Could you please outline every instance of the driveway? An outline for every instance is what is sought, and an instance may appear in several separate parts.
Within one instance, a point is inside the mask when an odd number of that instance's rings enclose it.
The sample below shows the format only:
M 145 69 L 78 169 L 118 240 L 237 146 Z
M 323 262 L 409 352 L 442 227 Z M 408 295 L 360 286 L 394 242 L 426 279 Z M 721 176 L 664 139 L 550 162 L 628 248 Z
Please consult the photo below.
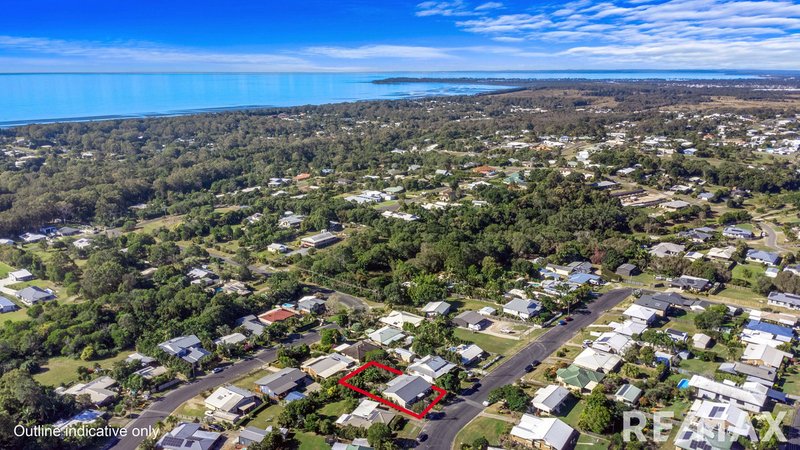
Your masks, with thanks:
M 525 367 L 534 359 L 542 361 L 577 334 L 579 330 L 596 321 L 602 314 L 611 309 L 630 295 L 632 289 L 625 288 L 611 291 L 598 298 L 585 309 L 576 311 L 571 316 L 575 319 L 566 326 L 555 326 L 515 355 L 508 359 L 480 381 L 482 387 L 468 395 L 457 397 L 455 401 L 444 408 L 445 416 L 441 419 L 428 421 L 422 430 L 430 437 L 422 444 L 417 448 L 438 450 L 449 449 L 454 445 L 457 433 L 484 410 L 481 403 L 487 399 L 489 392 L 498 387 L 515 382 L 525 374 Z
M 246 360 L 238 361 L 221 372 L 200 377 L 169 392 L 161 399 L 154 402 L 135 419 L 125 426 L 128 430 L 128 435 L 111 447 L 120 450 L 135 450 L 145 437 L 133 437 L 131 429 L 152 427 L 156 422 L 162 421 L 185 402 L 205 391 L 209 390 L 242 377 L 277 358 L 277 347 L 271 347 L 257 352 L 252 360 Z M 310 344 L 319 340 L 319 330 L 313 330 L 302 335 L 291 337 L 283 342 L 289 344 Z M 332 328 L 336 326 L 331 324 L 321 328 Z

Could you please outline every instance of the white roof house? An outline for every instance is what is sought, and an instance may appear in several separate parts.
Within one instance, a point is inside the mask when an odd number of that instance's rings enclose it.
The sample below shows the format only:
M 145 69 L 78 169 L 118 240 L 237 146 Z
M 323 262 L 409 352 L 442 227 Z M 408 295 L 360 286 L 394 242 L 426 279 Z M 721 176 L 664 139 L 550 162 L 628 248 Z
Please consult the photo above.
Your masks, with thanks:
M 608 325 L 616 332 L 628 336 L 632 336 L 636 334 L 640 334 L 648 328 L 648 324 L 633 321 L 629 319 L 630 320 L 625 320 L 622 324 L 614 322 L 612 322 Z
M 356 363 L 356 360 L 347 356 L 336 353 L 312 358 L 302 363 L 301 369 L 313 376 L 317 376 L 321 378 L 326 379 L 334 375 L 347 370 Z
M 607 373 L 613 372 L 620 364 L 623 360 L 619 356 L 609 353 L 597 350 L 590 347 L 583 350 L 575 359 L 573 363 L 578 366 L 589 370 Z
M 706 257 L 713 259 L 730 260 L 736 252 L 736 247 L 732 246 L 722 247 L 723 248 L 714 247 L 710 249 L 707 253 Z
M 461 345 L 448 349 L 457 353 L 458 353 L 462 365 L 467 366 L 473 363 L 482 357 L 484 353 L 483 349 L 475 344 L 461 344 Z
M 20 270 L 13 271 L 8 273 L 8 277 L 15 281 L 25 281 L 33 279 L 34 277 L 32 273 L 26 269 L 18 269 Z
M 435 380 L 455 369 L 456 365 L 447 361 L 439 356 L 428 355 L 408 366 L 407 371 L 411 374 L 419 376 L 431 383 L 435 383 Z
M 424 318 L 407 312 L 393 310 L 386 316 L 381 318 L 379 322 L 401 329 L 406 322 L 416 327 L 424 320 Z
M 593 348 L 606 352 L 618 354 L 623 354 L 626 349 L 632 344 L 631 338 L 622 334 L 614 332 L 604 332 L 591 344 Z
M 516 298 L 503 305 L 503 313 L 526 319 L 532 318 L 538 314 L 541 308 L 540 304 L 533 300 L 520 298 Z
M 779 350 L 767 344 L 761 344 L 749 343 L 742 354 L 741 360 L 753 365 L 760 366 L 766 366 L 778 369 L 783 365 L 784 360 L 793 357 L 790 353 Z
M 381 408 L 379 403 L 373 400 L 367 399 L 363 399 L 359 405 L 350 413 L 344 413 L 336 420 L 336 424 L 342 426 L 353 426 L 363 428 L 368 428 L 375 423 L 381 423 L 388 424 L 395 417 L 396 413 Z
M 564 401 L 569 397 L 570 393 L 569 389 L 558 385 L 549 385 L 538 390 L 531 402 L 532 406 L 538 410 L 550 414 L 557 414 Z
M 56 392 L 63 394 L 68 394 L 77 396 L 82 395 L 88 395 L 92 403 L 98 406 L 105 405 L 117 397 L 117 392 L 111 389 L 117 384 L 117 381 L 110 377 L 106 376 L 102 376 L 87 383 L 78 383 L 67 389 Z
M 405 335 L 401 331 L 396 328 L 389 326 L 385 326 L 381 328 L 369 334 L 368 333 L 368 338 L 378 344 L 383 345 L 389 345 L 397 341 L 404 339 Z
M 659 257 L 676 256 L 685 251 L 685 246 L 683 245 L 667 242 L 663 242 L 654 246 L 649 252 L 652 256 Z
M 748 390 L 731 383 L 718 382 L 699 375 L 693 375 L 689 382 L 689 386 L 697 388 L 697 396 L 700 398 L 730 403 L 734 403 L 743 409 L 748 411 L 757 413 L 763 410 L 767 402 L 767 394 Z
M 243 342 L 247 339 L 246 336 L 241 333 L 236 332 L 213 340 L 216 345 L 234 345 Z
M 383 395 L 403 407 L 407 407 L 418 400 L 424 397 L 431 389 L 431 384 L 420 376 L 416 376 L 404 374 L 395 378 L 387 383 L 387 388 L 383 391 Z
M 634 321 L 646 324 L 651 324 L 657 320 L 659 316 L 659 311 L 654 309 L 643 306 L 637 304 L 633 304 L 624 311 L 622 315 Z
M 530 445 L 555 450 L 564 450 L 572 447 L 577 439 L 577 434 L 574 429 L 559 419 L 555 418 L 545 418 L 524 414 L 521 418 L 519 424 L 513 427 L 510 433 L 513 440 Z
M 246 389 L 231 385 L 225 385 L 219 387 L 210 395 L 205 399 L 204 403 L 207 408 L 212 411 L 219 411 L 238 414 L 249 410 L 258 405 L 260 401 L 254 393 Z
M 420 310 L 428 316 L 442 315 L 446 315 L 450 310 L 451 306 L 448 302 L 439 301 L 437 302 L 431 302 L 426 305 Z
M 753 442 L 758 441 L 758 437 L 750 421 L 748 413 L 732 404 L 715 402 L 697 399 L 692 405 L 675 439 L 676 448 L 691 450 L 702 448 L 717 448 L 726 449 L 742 437 Z

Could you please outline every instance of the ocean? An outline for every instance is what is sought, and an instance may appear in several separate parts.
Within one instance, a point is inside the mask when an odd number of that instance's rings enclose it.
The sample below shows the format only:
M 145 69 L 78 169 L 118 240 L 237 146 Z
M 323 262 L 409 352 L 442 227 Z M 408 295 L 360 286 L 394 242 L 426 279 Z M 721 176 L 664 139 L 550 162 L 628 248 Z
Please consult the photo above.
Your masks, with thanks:
M 415 98 L 428 96 L 473 94 L 501 89 L 505 86 L 466 83 L 462 84 L 429 82 L 419 83 L 375 84 L 373 80 L 395 77 L 430 78 L 570 79 L 597 79 L 620 80 L 641 79 L 696 80 L 757 78 L 760 74 L 719 71 L 534 71 L 526 72 L 347 73 L 86 73 L 0 74 L 0 126 L 6 127 L 31 123 L 174 115 L 226 109 L 322 104 L 365 100 Z

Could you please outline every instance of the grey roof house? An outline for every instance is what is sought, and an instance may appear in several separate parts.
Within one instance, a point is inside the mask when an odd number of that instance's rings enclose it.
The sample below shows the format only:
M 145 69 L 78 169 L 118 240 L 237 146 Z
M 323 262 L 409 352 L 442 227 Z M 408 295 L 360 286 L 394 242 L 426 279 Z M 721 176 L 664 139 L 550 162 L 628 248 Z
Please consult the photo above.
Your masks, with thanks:
M 187 336 L 180 336 L 158 344 L 159 348 L 170 355 L 178 357 L 191 364 L 195 364 L 211 354 L 202 347 L 200 340 L 194 335 Z
M 431 384 L 421 377 L 407 374 L 403 374 L 393 379 L 387 384 L 387 388 L 383 391 L 383 395 L 401 406 L 406 408 L 418 400 L 424 397 L 431 389 Z
M 56 297 L 52 292 L 40 288 L 36 286 L 28 286 L 16 292 L 15 296 L 27 306 L 32 306 L 37 303 L 49 301 L 55 299 Z
M 303 387 L 308 384 L 311 380 L 304 372 L 296 368 L 285 368 L 277 372 L 266 376 L 254 382 L 256 387 L 263 393 L 274 399 L 281 398 L 293 390 Z

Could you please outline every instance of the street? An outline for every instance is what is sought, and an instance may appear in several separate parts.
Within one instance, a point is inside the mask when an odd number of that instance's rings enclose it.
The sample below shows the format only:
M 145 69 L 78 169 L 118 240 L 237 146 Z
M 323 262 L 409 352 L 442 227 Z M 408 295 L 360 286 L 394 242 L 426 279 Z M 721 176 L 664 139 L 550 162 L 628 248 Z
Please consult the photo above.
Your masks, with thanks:
M 185 402 L 198 395 L 205 390 L 209 390 L 242 377 L 268 363 L 276 359 L 277 350 L 276 346 L 261 350 L 254 355 L 252 360 L 244 360 L 236 362 L 218 374 L 211 374 L 198 378 L 192 382 L 183 385 L 169 392 L 161 399 L 154 402 L 135 419 L 125 426 L 129 432 L 128 436 L 124 437 L 111 448 L 122 450 L 135 450 L 144 437 L 134 437 L 130 431 L 134 428 L 143 428 L 152 427 L 157 421 L 162 421 L 181 405 Z M 287 344 L 310 344 L 319 340 L 319 330 L 313 330 L 298 337 L 290 338 L 283 342 Z M 335 327 L 335 325 L 327 325 L 321 329 Z
M 480 381 L 481 385 L 479 389 L 469 395 L 457 397 L 455 401 L 444 408 L 445 416 L 441 419 L 428 421 L 422 431 L 429 436 L 427 441 L 420 444 L 419 449 L 450 449 L 458 433 L 462 429 L 484 409 L 481 403 L 487 399 L 489 392 L 498 387 L 513 383 L 525 374 L 525 366 L 535 359 L 543 361 L 577 333 L 580 329 L 589 325 L 595 321 L 604 313 L 615 306 L 631 294 L 632 290 L 626 288 L 611 291 L 603 295 L 590 304 L 586 309 L 572 312 L 574 320 L 565 326 L 555 326 L 518 353 L 507 360 Z

